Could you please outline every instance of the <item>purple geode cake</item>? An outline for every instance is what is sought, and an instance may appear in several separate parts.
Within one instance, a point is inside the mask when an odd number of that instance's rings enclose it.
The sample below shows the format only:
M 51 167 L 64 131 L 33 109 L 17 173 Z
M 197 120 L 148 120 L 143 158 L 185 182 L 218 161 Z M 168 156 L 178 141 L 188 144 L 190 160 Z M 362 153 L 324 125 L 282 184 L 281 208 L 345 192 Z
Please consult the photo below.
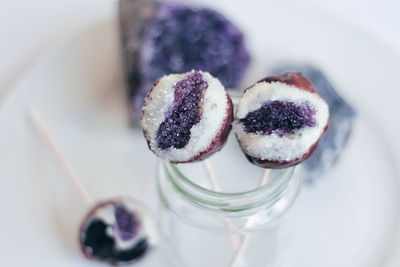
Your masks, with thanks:
M 222 148 L 226 141 L 230 131 L 233 118 L 233 108 L 231 100 L 220 81 L 206 72 L 198 71 L 192 71 L 187 73 L 166 75 L 156 82 L 146 97 L 143 107 L 143 115 L 141 121 L 142 128 L 150 149 L 158 156 L 173 163 L 180 163 L 196 161 L 204 159 Z
M 98 204 L 88 213 L 81 226 L 79 237 L 82 251 L 87 258 L 109 263 L 112 265 L 122 265 L 129 264 L 138 260 L 147 254 L 154 242 L 154 226 L 147 220 L 145 215 L 135 207 L 135 201 L 121 198 L 104 202 Z
M 180 3 L 136 0 L 121 0 L 119 9 L 120 17 L 120 28 L 126 75 L 129 91 L 129 96 L 133 103 L 135 112 L 140 111 L 145 97 L 154 82 L 163 76 L 172 73 L 182 73 L 197 69 L 208 72 L 220 80 L 225 87 L 234 87 L 238 86 L 249 64 L 250 59 L 249 54 L 245 46 L 243 35 L 239 29 L 221 14 L 212 9 L 195 7 Z
M 299 73 L 284 73 L 279 75 L 268 77 L 258 82 L 246 90 L 239 102 L 233 128 L 243 151 L 248 159 L 253 163 L 264 168 L 284 168 L 298 164 L 308 158 L 316 148 L 320 140 L 327 129 L 329 115 L 328 106 L 318 94 L 310 81 Z

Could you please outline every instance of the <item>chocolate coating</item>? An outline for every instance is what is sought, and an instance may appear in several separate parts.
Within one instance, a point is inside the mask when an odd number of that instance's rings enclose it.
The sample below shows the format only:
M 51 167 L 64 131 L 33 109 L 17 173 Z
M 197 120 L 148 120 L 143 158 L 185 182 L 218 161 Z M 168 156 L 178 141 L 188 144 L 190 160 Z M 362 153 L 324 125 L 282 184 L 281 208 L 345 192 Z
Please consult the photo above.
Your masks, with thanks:
M 267 77 L 257 82 L 281 82 L 305 90 L 313 93 L 317 93 L 316 89 L 310 80 L 299 72 L 284 72 L 284 73 L 277 75 Z

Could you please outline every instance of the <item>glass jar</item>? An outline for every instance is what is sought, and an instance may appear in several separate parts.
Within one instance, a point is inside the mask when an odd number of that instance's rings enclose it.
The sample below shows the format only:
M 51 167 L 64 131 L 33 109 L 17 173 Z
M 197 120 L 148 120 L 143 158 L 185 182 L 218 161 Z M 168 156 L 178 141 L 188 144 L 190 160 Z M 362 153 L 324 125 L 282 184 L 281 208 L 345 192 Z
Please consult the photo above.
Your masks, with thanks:
M 158 167 L 158 188 L 161 204 L 160 221 L 163 249 L 169 261 L 169 266 L 190 267 L 202 267 L 247 266 L 256 267 L 277 266 L 277 255 L 282 255 L 280 249 L 287 247 L 283 242 L 288 242 L 287 238 L 280 235 L 286 231 L 282 231 L 280 220 L 292 205 L 297 197 L 301 184 L 301 177 L 291 168 L 271 170 L 268 183 L 255 189 L 236 193 L 230 193 L 218 192 L 208 189 L 206 180 L 202 181 L 198 176 L 205 176 L 197 166 L 203 163 L 197 163 L 190 166 L 184 165 L 175 165 L 161 160 Z

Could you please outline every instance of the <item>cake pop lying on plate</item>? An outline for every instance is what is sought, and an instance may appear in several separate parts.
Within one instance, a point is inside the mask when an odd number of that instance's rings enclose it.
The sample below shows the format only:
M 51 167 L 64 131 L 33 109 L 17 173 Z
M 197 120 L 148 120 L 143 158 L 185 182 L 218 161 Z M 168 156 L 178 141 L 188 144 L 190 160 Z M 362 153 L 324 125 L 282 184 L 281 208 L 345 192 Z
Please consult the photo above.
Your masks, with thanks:
M 156 155 L 173 163 L 180 163 L 198 161 L 206 158 L 223 147 L 229 134 L 233 117 L 233 108 L 231 99 L 218 79 L 205 72 L 193 71 L 182 74 L 172 74 L 164 76 L 156 82 L 146 97 L 141 122 L 142 128 L 149 147 Z
M 120 197 L 115 198 L 102 202 L 95 202 L 83 185 L 81 181 L 69 162 L 51 137 L 39 113 L 35 108 L 31 107 L 28 111 L 28 115 L 32 122 L 34 127 L 47 146 L 54 157 L 65 171 L 71 183 L 80 194 L 85 203 L 92 207 L 85 217 L 79 229 L 79 240 L 82 252 L 87 258 L 109 263 L 112 265 L 121 265 L 130 264 L 137 261 L 142 258 L 156 245 L 157 237 L 157 230 L 155 222 L 147 207 L 139 201 L 132 198 Z
M 318 94 L 315 88 L 309 80 L 300 73 L 287 72 L 282 74 L 265 78 L 246 89 L 238 105 L 233 128 L 242 149 L 249 161 L 263 168 L 283 168 L 295 165 L 307 159 L 314 151 L 328 127 L 329 110 L 327 104 Z
M 146 213 L 146 209 L 140 205 L 137 201 L 127 198 L 117 198 L 115 199 L 98 203 L 90 210 L 83 222 L 80 229 L 80 243 L 82 251 L 87 258 L 107 262 L 113 265 L 123 265 L 132 263 L 140 259 L 146 255 L 154 244 L 155 235 L 155 230 L 154 223 Z

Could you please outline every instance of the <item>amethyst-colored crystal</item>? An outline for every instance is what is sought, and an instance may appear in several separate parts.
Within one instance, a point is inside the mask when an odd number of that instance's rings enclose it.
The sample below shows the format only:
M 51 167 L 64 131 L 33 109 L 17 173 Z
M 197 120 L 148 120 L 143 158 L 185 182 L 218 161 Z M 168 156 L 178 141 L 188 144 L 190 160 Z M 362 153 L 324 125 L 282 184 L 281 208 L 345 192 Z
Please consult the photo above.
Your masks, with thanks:
M 326 173 L 332 168 L 339 158 L 350 136 L 356 114 L 355 110 L 344 98 L 340 96 L 331 83 L 321 70 L 315 67 L 304 65 L 306 66 L 285 66 L 277 68 L 275 72 L 278 73 L 285 71 L 291 71 L 300 72 L 311 80 L 317 90 L 319 95 L 326 101 L 329 106 L 330 117 L 329 118 L 329 127 L 327 132 L 313 155 L 303 163 L 304 169 L 306 173 L 305 177 L 307 182 L 311 183 Z
M 146 94 L 152 86 L 155 81 L 164 75 L 172 73 L 182 73 L 197 69 L 209 72 L 221 81 L 225 87 L 237 87 L 250 61 L 249 54 L 245 46 L 243 35 L 239 29 L 220 13 L 208 8 L 195 7 L 180 3 L 136 0 L 120 0 L 120 16 L 121 36 L 123 48 L 123 55 L 130 96 L 133 100 L 135 111 L 140 111 Z
M 134 237 L 138 230 L 139 225 L 137 219 L 133 213 L 129 211 L 123 206 L 119 204 L 114 207 L 116 208 L 115 209 L 116 229 L 118 233 L 121 240 L 125 241 L 134 238 Z
M 208 86 L 207 82 L 203 78 L 201 73 L 197 71 L 189 72 L 189 74 L 187 78 L 177 83 L 174 87 L 174 98 L 173 103 L 170 109 L 167 113 L 164 121 L 160 125 L 157 131 L 156 136 L 158 147 L 162 149 L 172 148 L 182 148 L 190 141 L 190 130 L 194 125 L 200 121 L 201 115 L 201 105 L 204 93 Z
M 260 133 L 268 135 L 273 133 L 282 136 L 293 134 L 297 130 L 302 128 L 315 126 L 315 109 L 307 104 L 298 105 L 292 102 L 286 101 L 270 101 L 265 103 L 258 109 L 247 114 L 246 117 L 240 120 L 243 125 L 246 132 L 253 133 Z

